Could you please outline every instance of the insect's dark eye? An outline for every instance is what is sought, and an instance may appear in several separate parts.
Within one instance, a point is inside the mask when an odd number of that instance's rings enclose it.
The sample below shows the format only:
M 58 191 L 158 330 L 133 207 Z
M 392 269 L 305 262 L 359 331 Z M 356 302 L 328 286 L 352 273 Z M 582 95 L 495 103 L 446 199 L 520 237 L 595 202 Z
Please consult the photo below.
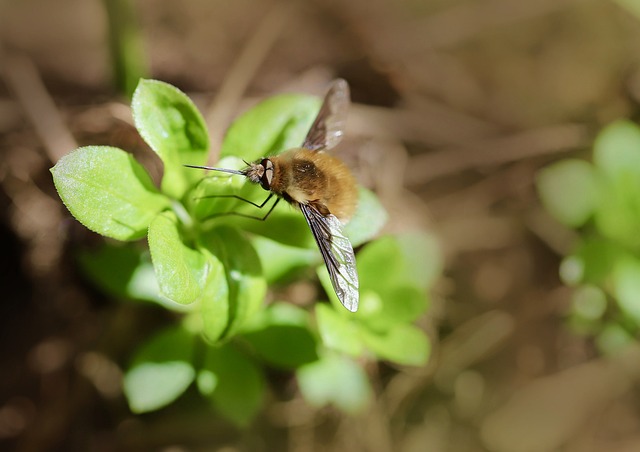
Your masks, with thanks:
M 264 171 L 260 179 L 260 183 L 262 188 L 266 190 L 270 190 L 272 180 L 273 176 L 273 163 L 268 159 L 264 159 L 260 162 L 264 169 Z

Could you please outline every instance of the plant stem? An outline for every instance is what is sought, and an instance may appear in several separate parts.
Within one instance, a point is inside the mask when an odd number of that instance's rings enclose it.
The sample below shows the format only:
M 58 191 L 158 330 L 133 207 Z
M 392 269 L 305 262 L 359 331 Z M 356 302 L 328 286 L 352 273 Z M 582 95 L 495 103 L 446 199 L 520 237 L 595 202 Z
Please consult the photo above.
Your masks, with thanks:
M 140 78 L 146 77 L 148 69 L 143 39 L 135 12 L 134 3 L 130 0 L 103 0 L 108 18 L 110 54 L 112 59 L 114 83 L 117 89 L 131 98 Z

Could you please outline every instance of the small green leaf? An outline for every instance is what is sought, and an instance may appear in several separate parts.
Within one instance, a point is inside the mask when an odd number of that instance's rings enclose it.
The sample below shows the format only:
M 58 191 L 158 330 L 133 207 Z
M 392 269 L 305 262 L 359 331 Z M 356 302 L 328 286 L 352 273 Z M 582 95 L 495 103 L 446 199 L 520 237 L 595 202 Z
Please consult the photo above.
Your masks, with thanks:
M 238 175 L 231 175 L 220 172 L 190 169 L 198 174 L 199 180 L 187 198 L 188 207 L 198 221 L 203 222 L 214 214 L 233 212 L 252 213 L 248 204 L 230 196 L 234 195 L 249 200 L 255 200 L 259 203 L 266 198 L 267 193 L 256 185 L 247 182 L 246 177 Z M 247 166 L 242 160 L 234 157 L 227 157 L 219 162 L 220 168 L 233 169 L 240 169 Z M 257 215 L 261 212 L 253 206 L 254 213 Z M 244 207 L 245 211 L 240 210 Z
M 594 150 L 593 152 L 594 164 L 609 177 L 618 177 L 622 174 L 640 174 L 640 127 L 634 123 L 628 120 L 619 120 L 605 127 L 598 135 L 594 143 Z
M 541 201 L 549 213 L 560 222 L 570 227 L 578 227 L 583 225 L 592 215 L 598 203 L 598 185 L 596 175 L 592 165 L 585 161 L 574 159 L 566 159 L 545 168 L 538 173 L 536 184 Z
M 128 289 L 132 276 L 136 270 L 141 264 L 143 259 L 141 250 L 135 248 L 130 246 L 125 246 L 119 243 L 115 244 L 104 243 L 96 250 L 89 251 L 85 250 L 81 250 L 78 255 L 78 260 L 85 274 L 104 291 L 118 297 L 126 298 L 130 296 Z
M 428 297 L 425 291 L 413 286 L 403 285 L 401 286 L 391 286 L 377 292 L 362 289 L 361 294 L 361 300 L 359 321 L 376 331 L 384 331 L 399 323 L 411 323 L 421 316 L 426 310 L 428 306 Z
M 172 212 L 166 212 L 157 216 L 150 226 L 148 238 L 152 261 L 160 288 L 162 294 L 175 302 L 182 304 L 188 304 L 197 301 L 201 296 L 208 270 L 206 258 L 202 253 L 184 244 L 178 228 L 177 216 Z
M 636 338 L 630 334 L 618 323 L 609 323 L 602 328 L 596 339 L 596 344 L 599 350 L 606 355 L 617 355 L 622 351 L 632 345 L 636 344 Z
M 195 377 L 195 371 L 191 363 L 191 358 L 193 353 L 194 339 L 190 334 L 181 328 L 173 327 L 162 332 L 153 337 L 139 348 L 136 352 L 131 366 L 127 371 L 124 378 L 124 392 L 133 413 L 142 413 L 156 410 L 171 403 L 181 395 L 193 381 Z
M 306 365 L 297 370 L 298 381 L 302 395 L 309 404 L 319 408 L 331 404 L 350 414 L 356 414 L 365 410 L 372 399 L 372 392 L 367 375 L 361 367 L 348 358 L 331 354 L 323 357 L 318 361 Z
M 77 149 L 61 158 L 51 170 L 56 188 L 63 202 L 75 218 L 89 229 L 102 235 L 120 240 L 134 240 L 143 237 L 152 219 L 161 211 L 169 207 L 169 200 L 157 191 L 145 169 L 129 154 L 117 148 L 102 146 L 90 146 Z
M 270 306 L 258 315 L 250 330 L 243 334 L 244 339 L 250 344 L 258 356 L 276 367 L 287 369 L 293 369 L 318 359 L 316 351 L 316 341 L 309 329 L 309 317 L 307 311 L 285 303 L 278 303 Z
M 268 218 L 264 221 L 259 221 L 243 218 L 237 218 L 234 223 L 239 227 L 254 234 L 260 235 L 285 245 L 303 248 L 316 248 L 315 242 L 303 215 L 298 208 L 295 208 L 282 200 Z M 260 212 L 262 217 L 264 213 Z
M 254 316 L 245 326 L 244 331 L 248 332 L 261 330 L 272 325 L 286 325 L 306 327 L 309 323 L 309 311 L 287 302 L 274 302 L 259 313 L 259 315 Z
M 248 161 L 252 161 L 262 157 L 275 154 L 294 147 L 300 147 L 320 107 L 320 99 L 312 96 L 285 94 L 272 97 L 260 103 L 236 119 L 226 134 L 221 151 L 221 157 L 232 156 L 238 156 Z
M 360 284 L 363 289 L 369 289 L 380 291 L 390 286 L 401 286 L 406 285 L 413 286 L 423 289 L 428 289 L 440 274 L 442 267 L 442 262 L 439 250 L 439 246 L 435 238 L 425 233 L 416 232 L 393 236 L 382 237 L 366 245 L 357 255 L 358 270 L 360 274 Z
M 89 251 L 85 250 L 79 251 L 78 260 L 85 274 L 101 289 L 117 297 L 155 302 L 169 309 L 179 311 L 185 311 L 185 306 L 176 303 L 161 295 L 156 276 L 153 268 L 148 250 L 131 244 L 109 243 L 104 243 L 98 249 Z
M 225 337 L 230 337 L 238 331 L 259 309 L 266 293 L 266 282 L 262 274 L 259 258 L 248 239 L 243 236 L 235 229 L 225 226 L 219 226 L 208 232 L 202 237 L 202 244 L 208 248 L 222 263 L 224 267 L 229 291 L 229 321 L 228 326 L 224 333 Z
M 358 324 L 354 322 L 353 318 L 342 315 L 335 309 L 345 309 L 341 307 L 333 308 L 325 304 L 317 304 L 315 308 L 317 324 L 319 332 L 325 347 L 345 353 L 354 356 L 360 356 L 363 352 L 363 344 L 360 336 Z
M 366 245 L 358 254 L 356 258 L 360 282 L 360 306 L 357 315 L 359 321 L 364 323 L 375 330 L 385 330 L 397 323 L 409 323 L 417 319 L 428 307 L 428 299 L 426 290 L 440 273 L 441 263 L 437 242 L 430 236 L 420 233 L 382 237 Z M 319 272 L 320 279 L 334 305 L 338 306 L 326 270 L 321 268 Z
M 199 388 L 203 394 L 210 397 L 214 405 L 225 417 L 242 426 L 246 426 L 262 406 L 265 388 L 265 380 L 260 368 L 243 354 L 228 345 L 221 348 L 208 348 L 200 376 L 205 372 L 204 376 L 199 378 Z
M 378 357 L 400 364 L 406 365 L 419 366 L 426 364 L 430 353 L 430 343 L 424 332 L 415 326 L 408 324 L 398 324 L 383 333 L 379 333 L 366 329 L 362 329 L 361 335 L 363 341 L 369 349 L 375 353 Z
M 221 338 L 229 324 L 229 285 L 227 280 L 224 266 L 220 260 L 207 249 L 200 249 L 201 253 L 206 257 L 207 263 L 206 267 L 208 272 L 200 299 L 200 306 L 202 318 L 202 332 L 206 340 L 214 343 Z
M 598 229 L 603 235 L 630 248 L 640 249 L 640 236 L 637 232 L 640 227 L 640 173 L 630 168 L 626 172 L 622 171 L 603 179 L 602 188 L 602 201 L 599 205 L 595 217 L 595 222 Z
M 136 127 L 146 142 L 160 157 L 164 164 L 164 174 L 162 182 L 162 191 L 179 200 L 189 187 L 199 179 L 198 173 L 191 169 L 184 168 L 182 164 L 202 165 L 206 162 L 209 145 L 209 140 L 204 120 L 192 101 L 181 91 L 169 84 L 154 80 L 141 79 L 134 93 L 132 104 L 133 115 Z
M 316 249 L 304 249 L 295 247 L 287 246 L 272 240 L 258 236 L 252 237 L 252 242 L 260 258 L 267 282 L 272 283 L 286 278 L 297 270 L 308 267 L 319 260 L 320 256 Z
M 616 300 L 622 310 L 636 325 L 640 325 L 640 261 L 633 258 L 622 259 L 616 263 L 613 272 L 613 287 Z
M 607 181 L 602 190 L 604 201 L 600 204 L 596 212 L 595 221 L 598 230 L 606 237 L 635 250 L 640 250 L 640 235 L 637 231 L 640 227 L 640 174 L 633 174 L 629 173 Z
M 640 227 L 640 128 L 635 124 L 626 120 L 614 122 L 606 127 L 598 136 L 594 145 L 594 162 L 602 176 L 601 201 L 596 212 L 595 221 L 600 232 L 607 237 L 634 249 L 640 249 L 640 235 L 637 231 Z
M 248 342 L 259 357 L 273 366 L 282 369 L 294 369 L 318 359 L 316 352 L 316 343 L 309 329 L 294 325 L 272 325 L 262 330 L 244 334 L 244 338 Z
M 600 238 L 588 238 L 580 243 L 574 252 L 563 260 L 560 267 L 560 276 L 564 283 L 568 285 L 577 285 L 585 283 L 599 285 L 603 285 L 611 273 L 616 262 L 628 255 L 626 251 L 614 242 Z
M 130 279 L 126 288 L 126 292 L 129 297 L 135 299 L 146 300 L 154 302 L 174 311 L 186 312 L 190 310 L 189 306 L 179 304 L 169 299 L 161 294 L 158 282 L 148 249 L 141 256 L 140 265 L 134 269 Z
M 344 227 L 345 233 L 351 242 L 352 246 L 356 247 L 372 239 L 377 235 L 388 220 L 388 214 L 379 201 L 373 192 L 362 187 L 359 187 L 358 194 L 358 205 L 355 213 L 353 217 Z

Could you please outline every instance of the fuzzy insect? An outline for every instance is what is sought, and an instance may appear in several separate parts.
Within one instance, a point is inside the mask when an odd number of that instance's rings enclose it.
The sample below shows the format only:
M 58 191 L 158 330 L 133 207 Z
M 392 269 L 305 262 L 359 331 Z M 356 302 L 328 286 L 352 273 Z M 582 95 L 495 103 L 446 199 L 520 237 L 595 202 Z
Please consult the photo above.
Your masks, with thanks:
M 242 175 L 271 193 L 261 205 L 249 202 L 261 209 L 274 195 L 278 198 L 262 220 L 266 219 L 281 198 L 300 208 L 311 230 L 328 270 L 333 287 L 340 301 L 349 311 L 356 312 L 359 300 L 358 283 L 354 251 L 351 244 L 344 234 L 342 224 L 350 219 L 355 210 L 357 202 L 357 187 L 354 177 L 342 161 L 324 152 L 336 146 L 342 139 L 350 100 L 348 83 L 341 79 L 333 81 L 325 97 L 320 110 L 301 147 L 288 150 L 280 154 L 260 159 L 242 170 L 237 170 L 189 165 L 184 166 Z

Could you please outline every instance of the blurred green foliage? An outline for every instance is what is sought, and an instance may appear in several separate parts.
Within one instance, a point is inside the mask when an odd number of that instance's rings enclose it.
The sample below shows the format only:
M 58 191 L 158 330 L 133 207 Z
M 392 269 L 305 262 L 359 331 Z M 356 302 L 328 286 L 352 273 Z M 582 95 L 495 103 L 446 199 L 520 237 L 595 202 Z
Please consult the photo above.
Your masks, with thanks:
M 564 258 L 560 268 L 560 276 L 566 284 L 575 288 L 569 320 L 570 325 L 578 332 L 594 336 L 599 347 L 606 353 L 623 346 L 640 331 L 640 127 L 628 120 L 620 120 L 605 127 L 596 138 L 593 149 L 593 163 L 572 158 L 560 161 L 540 171 L 537 178 L 537 188 L 543 204 L 552 216 L 561 223 L 579 232 L 579 239 L 572 253 Z
M 136 13 L 136 6 L 132 0 L 102 0 L 108 21 L 108 33 L 109 47 L 113 71 L 113 81 L 116 88 L 122 93 L 129 97 L 132 95 L 140 78 L 147 76 L 148 72 L 147 56 L 144 50 L 144 39 Z
M 424 365 L 429 358 L 430 344 L 424 332 L 412 324 L 428 309 L 428 290 L 442 269 L 435 239 L 423 233 L 386 236 L 365 245 L 356 259 L 361 282 L 361 309 L 355 314 L 344 309 L 337 300 L 303 215 L 282 202 L 265 222 L 232 216 L 210 218 L 212 214 L 233 211 L 252 213 L 252 207 L 235 199 L 210 196 L 230 193 L 261 202 L 267 194 L 241 177 L 220 174 L 206 175 L 183 164 L 205 164 L 209 138 L 199 111 L 181 91 L 160 81 L 142 80 L 134 93 L 132 105 L 136 128 L 165 164 L 160 190 L 154 187 L 146 171 L 124 150 L 103 146 L 80 147 L 60 160 L 52 170 L 55 185 L 68 210 L 89 229 L 116 240 L 135 240 L 147 235 L 148 247 L 106 241 L 100 250 L 80 253 L 79 260 L 86 274 L 105 291 L 117 297 L 158 303 L 168 309 L 183 313 L 182 321 L 152 336 L 135 352 L 125 376 L 124 389 L 132 411 L 140 413 L 156 410 L 174 401 L 192 385 L 223 415 L 239 425 L 247 424 L 261 407 L 267 386 L 265 367 L 295 372 L 303 396 L 314 406 L 333 404 L 349 413 L 365 409 L 372 393 L 363 364 L 368 360 L 386 360 L 403 365 Z M 281 95 L 264 101 L 237 119 L 225 136 L 219 167 L 240 168 L 248 160 L 279 153 L 302 142 L 321 104 L 315 96 Z M 309 275 L 308 269 L 315 266 L 331 303 L 316 303 L 314 312 L 281 302 L 264 305 L 267 284 L 283 284 Z M 358 209 L 345 231 L 355 247 L 377 236 L 388 216 L 373 193 L 360 187 Z

